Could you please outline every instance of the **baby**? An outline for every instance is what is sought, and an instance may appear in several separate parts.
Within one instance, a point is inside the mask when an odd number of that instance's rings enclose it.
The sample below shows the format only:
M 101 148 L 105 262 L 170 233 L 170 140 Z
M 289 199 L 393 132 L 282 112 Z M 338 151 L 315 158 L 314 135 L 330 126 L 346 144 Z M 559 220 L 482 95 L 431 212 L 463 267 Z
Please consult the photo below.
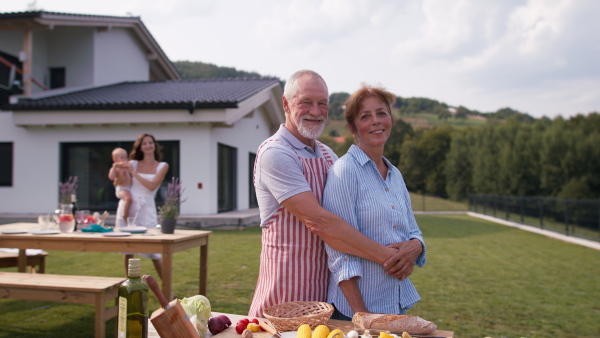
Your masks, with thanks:
M 132 202 L 132 196 L 130 191 L 132 183 L 132 178 L 128 168 L 129 164 L 126 150 L 122 148 L 115 148 L 112 153 L 113 164 L 109 172 L 109 179 L 113 181 L 115 188 L 116 196 L 124 202 L 123 211 L 123 218 L 127 220 Z

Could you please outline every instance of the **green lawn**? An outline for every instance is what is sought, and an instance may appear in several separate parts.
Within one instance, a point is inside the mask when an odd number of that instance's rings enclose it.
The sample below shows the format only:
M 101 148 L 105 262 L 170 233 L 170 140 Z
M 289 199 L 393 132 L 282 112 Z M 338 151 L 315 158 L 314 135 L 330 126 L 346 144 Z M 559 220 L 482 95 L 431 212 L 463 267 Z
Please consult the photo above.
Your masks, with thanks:
M 428 212 L 437 211 L 468 211 L 468 207 L 467 203 L 461 202 L 453 201 L 449 199 L 445 199 L 440 197 L 431 196 L 409 192 L 413 211 L 430 211 Z
M 416 269 L 411 278 L 423 298 L 409 313 L 435 322 L 440 329 L 456 331 L 456 337 L 600 337 L 600 251 L 558 241 L 550 238 L 462 215 L 416 215 L 426 240 L 428 264 L 422 269 Z M 208 296 L 215 311 L 245 314 L 248 310 L 257 277 L 260 246 L 260 228 L 254 227 L 243 231 L 215 231 L 210 237 L 209 256 Z M 0 337 L 88 337 L 92 334 L 94 308 L 90 305 L 79 305 L 0 299 Z M 47 259 L 47 273 L 113 276 L 122 276 L 124 272 L 120 254 L 84 253 L 52 251 Z M 193 249 L 175 254 L 175 295 L 180 297 L 196 295 L 197 289 L 198 249 Z M 149 260 L 142 260 L 143 273 L 155 274 Z M 107 338 L 113 331 L 113 320 L 107 326 Z M 151 309 L 155 310 L 159 304 L 151 296 Z M 6 272 L 17 269 L 1 269 Z

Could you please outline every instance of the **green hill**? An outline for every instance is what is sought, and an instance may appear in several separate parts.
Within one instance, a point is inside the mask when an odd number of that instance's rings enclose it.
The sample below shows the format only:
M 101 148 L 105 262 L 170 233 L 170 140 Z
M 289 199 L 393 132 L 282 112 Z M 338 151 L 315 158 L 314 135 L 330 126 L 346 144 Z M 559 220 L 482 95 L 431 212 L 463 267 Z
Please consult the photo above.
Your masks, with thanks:
M 408 98 L 398 97 L 394 111 L 396 117 L 411 125 L 413 129 L 417 129 L 448 125 L 459 129 L 464 127 L 484 125 L 488 119 L 502 120 L 514 116 L 522 122 L 530 122 L 534 120 L 531 116 L 509 108 L 503 108 L 491 113 L 484 113 L 466 108 L 462 106 L 455 108 L 449 106 L 445 103 L 433 99 L 414 97 Z M 174 61 L 174 65 L 184 79 L 222 78 L 233 77 L 258 77 L 265 76 L 255 72 L 242 71 L 232 67 L 223 67 L 208 63 L 187 61 Z M 330 94 L 330 121 L 325 131 L 327 136 L 349 136 L 348 132 L 343 121 L 343 105 L 350 94 L 343 92 L 339 92 Z

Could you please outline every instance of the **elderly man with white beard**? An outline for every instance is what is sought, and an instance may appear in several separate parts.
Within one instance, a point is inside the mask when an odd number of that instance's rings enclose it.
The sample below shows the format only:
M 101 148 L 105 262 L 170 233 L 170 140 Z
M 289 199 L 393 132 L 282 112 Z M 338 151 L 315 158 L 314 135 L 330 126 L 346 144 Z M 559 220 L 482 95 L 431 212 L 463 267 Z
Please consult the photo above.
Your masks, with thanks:
M 338 216 L 321 208 L 321 200 L 328 170 L 338 156 L 327 146 L 316 140 L 322 132 L 327 121 L 329 96 L 326 83 L 318 73 L 308 70 L 302 70 L 293 74 L 286 83 L 282 100 L 286 121 L 277 132 L 259 146 L 257 153 L 254 172 L 254 183 L 260 211 L 261 225 L 263 229 L 259 276 L 249 314 L 254 317 L 264 317 L 263 312 L 268 307 L 290 301 L 326 301 L 329 272 L 326 253 L 323 241 L 338 251 L 364 258 L 382 265 L 389 275 L 403 279 L 411 273 L 412 262 L 407 261 L 407 251 L 421 250 L 412 244 L 400 243 L 384 246 L 366 237 Z

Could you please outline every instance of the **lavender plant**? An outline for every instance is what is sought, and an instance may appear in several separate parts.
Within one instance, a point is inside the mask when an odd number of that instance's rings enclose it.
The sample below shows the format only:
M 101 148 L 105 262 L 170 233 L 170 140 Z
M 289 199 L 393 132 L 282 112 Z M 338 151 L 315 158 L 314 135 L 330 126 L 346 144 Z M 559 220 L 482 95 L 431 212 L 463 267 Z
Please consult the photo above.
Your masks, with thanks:
M 73 202 L 73 197 L 76 193 L 78 178 L 77 176 L 70 176 L 67 181 L 63 183 L 59 182 L 60 202 L 62 204 L 69 204 Z
M 181 203 L 185 202 L 186 199 L 181 199 L 181 196 L 185 189 L 186 188 L 182 188 L 178 178 L 173 177 L 172 182 L 168 184 L 167 189 L 165 195 L 165 203 L 159 207 L 159 213 L 162 219 L 177 219 L 179 215 L 179 207 Z

